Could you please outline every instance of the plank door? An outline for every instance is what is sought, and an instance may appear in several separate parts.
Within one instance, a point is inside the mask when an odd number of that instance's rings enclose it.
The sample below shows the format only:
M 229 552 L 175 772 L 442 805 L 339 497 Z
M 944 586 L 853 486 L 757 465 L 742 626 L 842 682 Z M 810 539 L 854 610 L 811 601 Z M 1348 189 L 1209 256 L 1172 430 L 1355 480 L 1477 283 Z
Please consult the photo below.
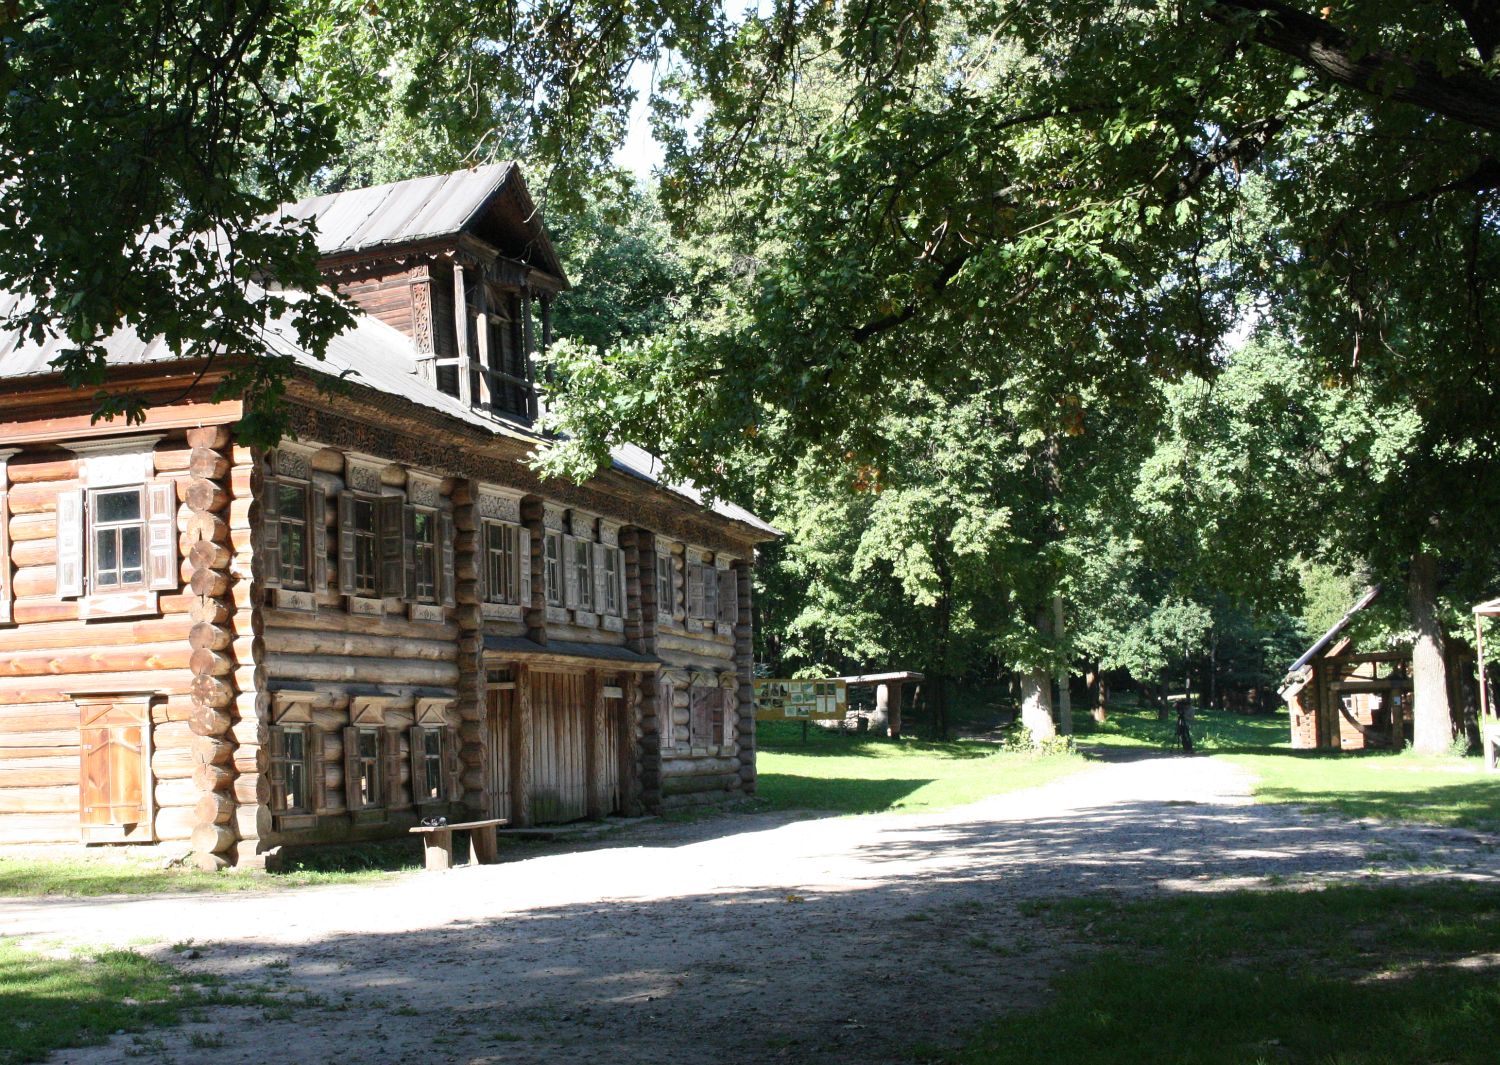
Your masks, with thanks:
M 507 690 L 494 690 L 490 692 L 487 726 L 487 752 L 486 783 L 489 799 L 489 817 L 512 819 L 512 775 L 510 763 L 511 731 L 513 727 L 516 691 L 512 688 Z
M 530 696 L 532 705 L 531 732 L 528 743 L 531 769 L 530 796 L 533 822 L 539 824 L 568 822 L 588 816 L 589 736 L 592 714 L 590 681 L 584 674 L 534 671 L 531 675 Z
M 117 840 L 138 835 L 141 827 L 149 838 L 153 808 L 149 767 L 150 755 L 149 711 L 146 702 L 92 703 L 80 707 L 80 820 L 84 842 Z
M 604 777 L 602 788 L 604 799 L 604 813 L 611 814 L 619 812 L 621 808 L 621 777 L 620 754 L 626 704 L 623 695 L 619 697 L 607 696 L 604 700 L 603 735 L 599 740 L 601 748 L 598 760 L 602 767 Z M 601 678 L 602 683 L 611 689 L 623 691 L 623 679 L 617 676 L 608 675 Z

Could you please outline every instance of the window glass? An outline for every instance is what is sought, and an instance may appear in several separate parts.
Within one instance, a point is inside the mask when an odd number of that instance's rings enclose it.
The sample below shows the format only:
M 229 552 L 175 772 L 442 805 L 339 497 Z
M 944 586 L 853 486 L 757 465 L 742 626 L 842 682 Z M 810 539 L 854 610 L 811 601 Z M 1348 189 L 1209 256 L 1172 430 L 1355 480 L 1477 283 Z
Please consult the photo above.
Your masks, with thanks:
M 441 733 L 438 729 L 428 728 L 422 731 L 424 777 L 422 798 L 430 800 L 442 799 L 442 766 Z
M 377 509 L 374 499 L 360 497 L 354 501 L 354 595 L 366 597 L 375 597 L 379 595 L 379 546 L 377 530 Z
M 574 564 L 577 570 L 578 588 L 578 605 L 581 610 L 590 611 L 595 607 L 594 598 L 592 542 L 580 539 L 573 542 L 574 554 Z
M 515 604 L 519 602 L 519 528 L 508 524 L 486 523 L 486 535 L 487 595 L 490 601 Z
M 606 613 L 617 616 L 621 614 L 619 599 L 620 552 L 614 548 L 610 548 L 605 551 L 605 600 L 604 609 Z
M 437 515 L 431 511 L 416 509 L 413 515 L 415 577 L 417 601 L 435 602 L 437 598 L 437 550 L 436 537 Z
M 93 588 L 123 588 L 144 584 L 144 536 L 143 491 L 138 487 L 104 491 L 93 493 L 91 510 L 93 547 Z
M 302 729 L 287 729 L 284 734 L 285 762 L 283 768 L 283 778 L 285 785 L 285 805 L 288 810 L 301 810 L 307 808 L 306 749 L 306 735 Z
M 280 578 L 283 588 L 306 589 L 308 581 L 308 493 L 305 485 L 278 483 L 279 560 Z
M 545 565 L 546 601 L 549 605 L 560 606 L 564 603 L 562 565 L 562 534 L 557 532 L 548 532 L 545 537 Z
M 358 797 L 359 805 L 363 807 L 379 806 L 379 735 L 376 729 L 360 729 L 358 736 L 358 754 L 359 766 Z

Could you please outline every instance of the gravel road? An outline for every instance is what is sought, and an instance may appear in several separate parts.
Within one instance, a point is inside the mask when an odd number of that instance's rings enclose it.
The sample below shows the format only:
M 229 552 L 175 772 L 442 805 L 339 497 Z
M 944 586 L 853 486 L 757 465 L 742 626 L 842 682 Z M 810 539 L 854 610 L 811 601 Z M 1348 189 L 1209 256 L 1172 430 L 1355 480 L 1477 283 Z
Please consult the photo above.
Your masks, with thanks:
M 58 1055 L 58 1062 L 318 1062 L 609 1063 L 806 1062 L 830 1065 L 911 1061 L 916 1046 L 950 1044 L 993 1012 L 1037 1003 L 1052 971 L 1087 944 L 1062 942 L 1020 912 L 1024 900 L 1101 892 L 1212 891 L 1267 883 L 1442 875 L 1500 881 L 1500 840 L 1463 831 L 1343 822 L 1281 806 L 1252 805 L 1246 771 L 1219 759 L 1153 756 L 1092 766 L 1054 783 L 941 813 L 832 818 L 740 813 L 687 824 L 648 822 L 613 835 L 606 845 L 363 885 L 215 896 L 73 900 L 0 900 L 0 930 L 38 943 L 129 944 L 184 964 L 170 946 L 190 940 L 201 956 L 185 964 L 317 1005 L 217 1008 L 205 1021 Z

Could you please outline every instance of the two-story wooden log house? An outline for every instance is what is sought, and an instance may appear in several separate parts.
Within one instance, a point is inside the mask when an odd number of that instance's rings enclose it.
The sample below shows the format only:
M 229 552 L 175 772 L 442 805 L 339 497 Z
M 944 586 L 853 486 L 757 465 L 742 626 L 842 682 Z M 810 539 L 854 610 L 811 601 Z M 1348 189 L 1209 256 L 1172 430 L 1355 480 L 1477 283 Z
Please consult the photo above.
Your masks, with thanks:
M 621 447 L 612 466 L 584 485 L 540 480 L 526 460 L 541 441 L 531 351 L 549 341 L 552 302 L 568 285 L 516 166 L 500 165 L 315 198 L 287 209 L 317 219 L 326 278 L 361 308 L 358 323 L 318 362 L 299 350 L 288 329 L 270 328 L 267 345 L 299 364 L 286 396 L 295 437 L 267 451 L 237 441 L 238 402 L 213 402 L 216 368 L 125 331 L 108 341 L 113 387 L 138 389 L 156 401 L 142 425 L 91 421 L 91 397 L 65 389 L 49 364 L 57 347 L 0 337 L 0 842 L 175 842 L 207 866 L 261 862 L 284 846 L 398 835 L 428 815 L 505 817 L 524 826 L 729 797 L 755 788 L 750 582 L 755 546 L 776 533 L 748 512 L 657 481 L 649 454 Z M 343 374 L 346 388 L 319 387 Z

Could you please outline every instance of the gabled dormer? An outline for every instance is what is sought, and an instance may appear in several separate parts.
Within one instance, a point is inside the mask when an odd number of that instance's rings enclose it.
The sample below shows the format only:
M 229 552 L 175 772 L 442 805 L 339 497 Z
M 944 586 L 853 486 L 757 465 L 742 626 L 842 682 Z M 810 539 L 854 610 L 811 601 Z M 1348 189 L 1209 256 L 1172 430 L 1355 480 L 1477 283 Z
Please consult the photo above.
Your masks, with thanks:
M 505 163 L 317 197 L 294 204 L 287 213 L 295 217 L 316 216 L 322 268 L 331 283 L 366 312 L 410 336 L 417 353 L 416 371 L 428 382 L 480 410 L 529 423 L 538 413 L 538 392 L 532 356 L 551 342 L 551 299 L 569 285 L 516 164 Z

